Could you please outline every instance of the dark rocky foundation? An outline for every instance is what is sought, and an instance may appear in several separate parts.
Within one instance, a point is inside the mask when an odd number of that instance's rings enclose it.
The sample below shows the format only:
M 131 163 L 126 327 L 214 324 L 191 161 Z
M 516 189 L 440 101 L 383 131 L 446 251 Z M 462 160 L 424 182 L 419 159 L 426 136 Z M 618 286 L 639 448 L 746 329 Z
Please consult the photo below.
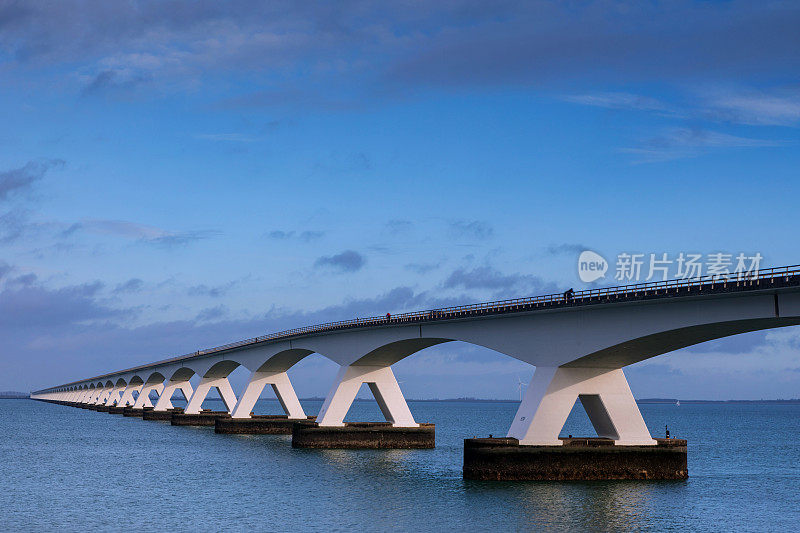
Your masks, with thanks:
M 104 405 L 98 405 L 96 411 L 99 412 L 109 412 L 109 408 L 111 407 Z
M 215 424 L 215 433 L 224 434 L 292 434 L 293 425 L 299 420 L 295 419 L 289 419 L 287 415 L 251 415 L 251 418 L 243 419 L 225 418 L 221 417 L 216 419 Z M 313 421 L 316 417 L 309 416 L 307 420 Z
M 107 412 L 110 414 L 123 414 L 126 407 L 109 406 Z
M 218 418 L 230 418 L 230 414 L 226 412 L 207 411 L 203 411 L 197 414 L 173 413 L 171 419 L 171 424 L 175 426 L 209 426 L 214 427 L 215 423 Z
M 470 480 L 494 480 L 509 481 L 532 480 L 680 480 L 688 479 L 687 456 L 687 441 L 682 439 L 656 439 L 657 446 L 616 446 L 613 440 L 598 438 L 580 438 L 560 439 L 565 443 L 561 446 L 536 446 L 520 445 L 516 438 L 474 438 L 464 440 L 464 454 L 463 477 Z
M 415 428 L 393 427 L 389 422 L 365 423 L 347 423 L 342 427 L 320 427 L 314 422 L 298 422 L 293 425 L 292 438 L 292 448 L 353 449 L 406 449 L 435 448 L 435 424 L 421 424 Z
M 163 411 L 146 410 L 142 412 L 142 416 L 143 420 L 150 420 L 171 421 L 173 414 L 183 412 L 183 408 L 176 408 Z
M 131 406 L 124 408 L 123 413 L 123 417 L 143 417 L 144 410 L 153 409 L 152 407 L 148 407 L 135 409 Z

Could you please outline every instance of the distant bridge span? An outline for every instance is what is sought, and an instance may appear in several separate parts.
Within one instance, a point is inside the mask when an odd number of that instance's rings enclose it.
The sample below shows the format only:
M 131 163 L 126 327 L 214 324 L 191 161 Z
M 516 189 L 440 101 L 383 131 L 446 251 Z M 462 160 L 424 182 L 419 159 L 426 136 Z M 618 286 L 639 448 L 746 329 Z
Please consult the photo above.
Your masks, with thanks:
M 151 407 L 150 392 L 160 395 L 154 410 L 169 410 L 174 391 L 181 391 L 188 403 L 184 413 L 198 413 L 209 390 L 216 387 L 233 418 L 248 418 L 265 385 L 271 385 L 289 418 L 306 418 L 286 371 L 303 358 L 317 352 L 342 366 L 316 420 L 320 426 L 340 426 L 361 385 L 367 382 L 387 420 L 397 427 L 417 426 L 391 369 L 391 365 L 423 349 L 446 342 L 461 341 L 486 347 L 536 366 L 536 370 L 508 433 L 524 444 L 561 444 L 557 437 L 578 396 L 599 436 L 611 438 L 619 444 L 654 444 L 639 411 L 622 370 L 627 365 L 702 342 L 741 333 L 800 324 L 800 265 L 718 277 L 649 283 L 487 303 L 322 324 L 251 339 L 36 391 L 31 398 L 120 406 Z M 226 378 L 240 365 L 253 372 L 249 383 L 238 399 Z M 195 374 L 202 378 L 195 390 L 189 381 Z

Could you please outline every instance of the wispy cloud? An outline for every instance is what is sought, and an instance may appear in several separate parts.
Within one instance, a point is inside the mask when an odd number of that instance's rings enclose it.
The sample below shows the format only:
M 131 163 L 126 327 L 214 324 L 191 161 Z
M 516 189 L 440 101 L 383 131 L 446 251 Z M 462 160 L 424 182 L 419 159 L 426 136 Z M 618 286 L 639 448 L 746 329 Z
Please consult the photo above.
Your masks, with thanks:
M 645 111 L 654 111 L 665 112 L 669 110 L 668 106 L 657 99 L 645 96 L 628 93 L 614 92 L 607 92 L 604 93 L 563 95 L 562 100 L 578 104 L 611 109 L 627 109 Z
M 206 239 L 218 234 L 218 232 L 210 230 L 200 230 L 179 232 L 171 231 L 156 227 L 127 221 L 102 219 L 88 219 L 78 223 L 74 224 L 64 231 L 62 235 L 67 236 L 81 230 L 91 233 L 121 237 L 168 248 L 183 246 L 195 241 Z
M 11 195 L 20 193 L 29 190 L 33 183 L 41 179 L 49 169 L 65 165 L 63 160 L 54 159 L 36 162 L 32 161 L 21 167 L 4 171 L 0 171 L 0 201 L 8 199 Z
M 113 291 L 115 294 L 134 293 L 139 292 L 142 288 L 144 284 L 143 280 L 136 278 L 132 278 L 127 281 L 123 283 L 117 285 Z
M 317 259 L 314 264 L 315 267 L 329 267 L 342 272 L 354 272 L 360 270 L 365 265 L 366 261 L 365 257 L 361 254 L 353 250 L 347 250 L 331 256 L 324 256 Z
M 720 91 L 705 96 L 708 116 L 715 119 L 750 125 L 766 125 L 797 126 L 800 122 L 800 92 L 795 91 L 794 93 L 778 92 L 773 94 L 751 91 L 739 92 Z
M 228 314 L 228 310 L 226 306 L 221 304 L 213 307 L 207 308 L 202 310 L 196 315 L 195 320 L 199 322 L 217 321 L 224 317 Z
M 757 148 L 785 146 L 789 144 L 785 141 L 741 137 L 703 129 L 677 128 L 666 131 L 658 136 L 645 140 L 639 147 L 622 149 L 621 152 L 636 156 L 635 163 L 645 163 L 660 162 L 678 159 L 696 157 L 713 151 L 736 148 Z
M 218 298 L 226 294 L 240 282 L 236 280 L 221 285 L 211 286 L 205 284 L 201 284 L 190 287 L 187 292 L 190 296 L 206 296 L 214 298 Z
M 413 272 L 417 274 L 422 275 L 426 274 L 439 268 L 440 264 L 428 263 L 411 263 L 404 265 L 404 269 Z
M 274 230 L 267 233 L 267 237 L 276 240 L 298 240 L 307 243 L 319 240 L 325 236 L 325 232 L 308 230 L 299 232 L 295 231 Z
M 528 294 L 548 292 L 556 292 L 557 288 L 551 283 L 545 283 L 540 277 L 523 274 L 505 274 L 489 266 L 482 266 L 471 269 L 460 268 L 455 270 L 443 281 L 443 288 L 457 288 L 469 290 L 490 290 L 504 297 L 512 297 L 523 292 Z
M 199 134 L 195 135 L 195 138 L 203 140 L 223 142 L 228 142 L 249 143 L 261 141 L 264 138 L 237 133 L 217 133 L 215 134 Z
M 452 236 L 459 238 L 478 240 L 485 240 L 491 238 L 494 234 L 494 229 L 488 222 L 477 220 L 460 220 L 449 223 L 449 231 Z
M 144 83 L 153 80 L 151 73 L 134 70 L 130 68 L 124 68 L 120 69 L 105 69 L 100 71 L 93 76 L 83 89 L 81 94 L 85 97 L 99 94 L 131 90 Z
M 386 222 L 384 226 L 386 232 L 391 235 L 398 235 L 406 233 L 410 231 L 414 228 L 414 223 L 409 220 L 401 219 L 393 219 Z
M 561 255 L 578 254 L 585 250 L 589 249 L 585 245 L 574 243 L 563 243 L 561 244 L 552 244 L 548 246 L 546 250 L 549 255 Z

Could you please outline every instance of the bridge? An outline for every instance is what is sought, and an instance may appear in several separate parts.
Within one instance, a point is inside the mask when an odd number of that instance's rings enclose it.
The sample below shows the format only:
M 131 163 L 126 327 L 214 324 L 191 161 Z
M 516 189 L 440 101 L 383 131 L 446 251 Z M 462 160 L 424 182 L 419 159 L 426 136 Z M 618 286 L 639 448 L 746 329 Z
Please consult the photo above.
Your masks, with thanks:
M 317 427 L 344 427 L 344 418 L 363 383 L 367 383 L 390 427 L 400 428 L 418 427 L 393 373 L 391 365 L 428 347 L 457 340 L 489 348 L 535 366 L 535 372 L 507 433 L 521 445 L 562 446 L 559 434 L 578 397 L 599 437 L 613 441 L 616 445 L 655 446 L 632 394 L 623 370 L 627 365 L 699 343 L 741 333 L 800 324 L 800 265 L 718 276 L 665 281 L 579 291 L 328 323 L 275 333 L 67 383 L 34 392 L 31 398 L 86 405 L 104 405 L 165 412 L 173 408 L 171 400 L 177 391 L 186 398 L 185 415 L 200 414 L 203 401 L 212 388 L 217 389 L 231 419 L 248 419 L 263 389 L 270 384 L 289 420 L 307 420 L 286 370 L 310 354 L 321 354 L 341 366 L 316 418 Z M 250 381 L 237 397 L 227 378 L 240 365 L 251 372 Z M 189 381 L 194 375 L 201 379 L 195 388 Z M 159 396 L 154 406 L 150 401 L 151 392 Z

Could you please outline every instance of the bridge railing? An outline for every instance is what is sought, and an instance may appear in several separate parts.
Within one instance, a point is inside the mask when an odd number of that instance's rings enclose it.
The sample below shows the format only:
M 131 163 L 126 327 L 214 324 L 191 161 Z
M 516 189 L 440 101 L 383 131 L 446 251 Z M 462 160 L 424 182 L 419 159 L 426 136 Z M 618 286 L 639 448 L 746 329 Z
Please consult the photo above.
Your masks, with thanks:
M 683 288 L 690 290 L 696 287 L 713 287 L 735 283 L 753 283 L 757 281 L 800 276 L 800 264 L 745 272 L 738 272 L 710 275 L 694 278 L 647 282 L 621 286 L 593 288 L 578 291 L 463 305 L 419 311 L 337 321 L 291 329 L 238 341 L 208 349 L 201 350 L 149 364 L 91 378 L 85 381 L 101 379 L 158 365 L 165 364 L 216 353 L 254 344 L 292 338 L 298 336 L 342 329 L 455 318 L 478 314 L 499 313 L 559 304 L 578 303 L 605 298 L 657 294 L 661 291 L 679 290 Z
M 725 273 L 692 278 L 649 282 L 620 286 L 589 289 L 574 292 L 570 294 L 560 293 L 455 306 L 428 310 L 344 320 L 291 329 L 239 341 L 181 356 L 177 359 L 189 356 L 204 355 L 256 343 L 350 327 L 367 326 L 385 323 L 393 323 L 423 320 L 439 320 L 479 311 L 500 311 L 521 306 L 533 306 L 584 300 L 607 296 L 623 296 L 663 289 L 688 288 L 700 286 L 785 277 L 800 275 L 800 265 L 788 266 L 742 272 Z

